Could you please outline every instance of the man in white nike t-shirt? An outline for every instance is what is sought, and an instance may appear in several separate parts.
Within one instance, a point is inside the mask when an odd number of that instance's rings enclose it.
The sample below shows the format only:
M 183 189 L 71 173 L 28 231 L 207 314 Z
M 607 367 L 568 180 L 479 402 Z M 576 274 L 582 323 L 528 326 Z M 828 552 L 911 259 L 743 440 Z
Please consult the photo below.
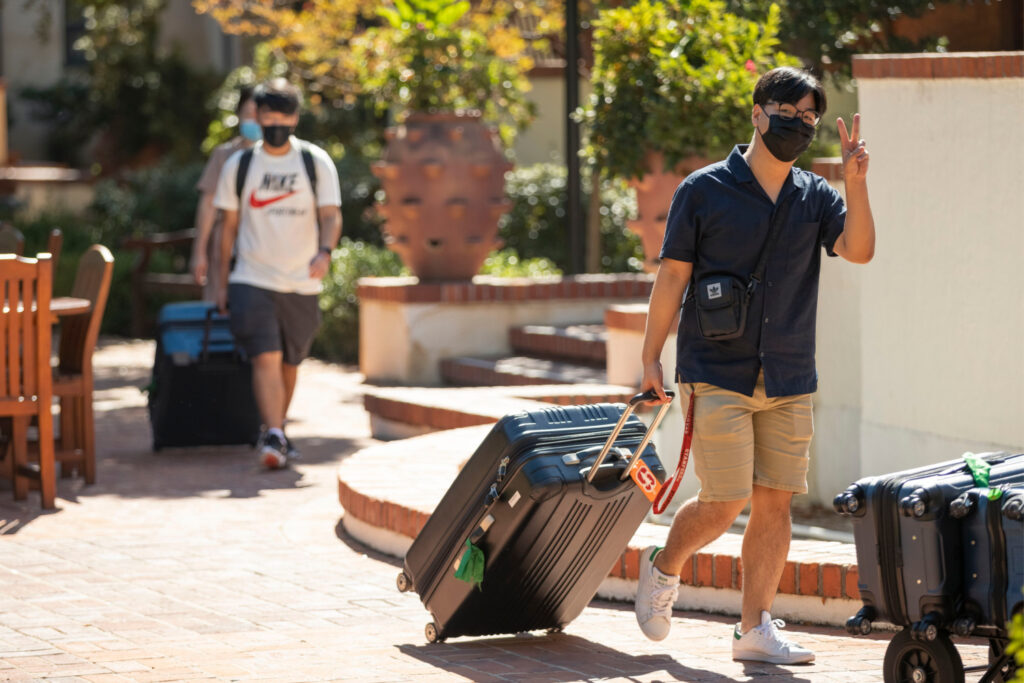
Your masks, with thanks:
M 213 205 L 223 213 L 219 267 L 221 273 L 216 301 L 221 312 L 230 308 L 232 333 L 252 361 L 254 394 L 266 430 L 258 446 L 261 464 L 272 469 L 281 468 L 299 454 L 284 434 L 283 425 L 295 387 L 298 366 L 308 353 L 321 319 L 317 300 L 323 277 L 327 274 L 332 250 L 341 236 L 340 190 L 336 167 L 325 151 L 292 135 L 299 118 L 301 92 L 284 79 L 278 78 L 256 88 L 254 98 L 263 139 L 250 150 L 236 152 L 223 167 Z M 231 253 L 237 253 L 234 268 L 230 268 Z

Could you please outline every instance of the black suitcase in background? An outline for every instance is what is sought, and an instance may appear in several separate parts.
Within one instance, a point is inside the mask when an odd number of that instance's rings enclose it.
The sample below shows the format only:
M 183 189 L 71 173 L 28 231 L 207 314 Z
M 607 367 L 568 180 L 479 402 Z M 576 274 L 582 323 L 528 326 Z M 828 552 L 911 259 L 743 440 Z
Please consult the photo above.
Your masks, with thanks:
M 835 497 L 836 512 L 853 518 L 858 567 L 858 587 L 865 607 L 847 621 L 847 630 L 854 635 L 870 634 L 875 619 L 905 627 L 890 641 L 883 663 L 884 683 L 920 680 L 959 683 L 965 680 L 963 663 L 950 637 L 951 630 L 962 636 L 972 633 L 989 639 L 990 665 L 968 669 L 986 672 L 979 683 L 1004 683 L 1012 678 L 1013 665 L 1005 653 L 1007 639 L 1005 630 L 974 626 L 964 613 L 964 575 L 971 562 L 982 563 L 992 559 L 962 546 L 962 524 L 957 501 L 976 484 L 968 464 L 963 459 L 881 476 L 861 479 Z M 976 456 L 989 465 L 990 485 L 1024 483 L 1024 456 L 998 453 Z
M 148 405 L 153 437 L 153 449 L 203 445 L 256 444 L 261 422 L 252 391 L 251 366 L 233 340 L 227 317 L 218 315 L 212 302 L 184 302 L 165 305 L 161 310 L 157 324 L 157 342 L 152 381 L 149 392 Z
M 1017 488 L 1006 488 L 994 500 L 988 496 L 989 489 L 973 488 L 952 502 L 950 509 L 951 515 L 963 521 L 961 526 L 964 569 L 964 589 L 959 622 L 954 630 L 965 635 L 977 632 L 988 634 L 993 630 L 1006 637 L 1006 624 L 1014 614 L 1024 609 L 1024 484 Z
M 950 629 L 958 616 L 958 604 L 962 590 L 962 554 L 960 550 L 960 522 L 949 513 L 949 504 L 964 492 L 975 487 L 975 480 L 965 460 L 961 459 L 897 473 L 861 479 L 835 498 L 835 508 L 842 514 L 852 517 L 858 561 L 858 587 L 865 606 L 847 625 L 851 633 L 867 633 L 872 621 L 881 620 L 900 626 L 910 626 L 915 634 L 935 633 L 937 629 Z M 1024 456 L 1001 453 L 977 455 L 989 465 L 992 484 L 1024 482 Z
M 650 396 L 637 395 L 627 407 L 620 404 L 558 407 L 506 416 L 499 421 L 465 465 L 406 554 L 404 570 L 398 577 L 399 591 L 415 590 L 435 620 L 425 628 L 430 643 L 454 636 L 512 633 L 541 629 L 559 630 L 573 620 L 588 604 L 651 508 L 650 500 L 628 474 L 633 461 L 640 460 L 659 483 L 666 476 L 649 438 L 671 404 L 663 405 L 649 430 L 631 411 Z M 469 541 L 484 553 L 483 581 L 479 588 L 455 576 Z

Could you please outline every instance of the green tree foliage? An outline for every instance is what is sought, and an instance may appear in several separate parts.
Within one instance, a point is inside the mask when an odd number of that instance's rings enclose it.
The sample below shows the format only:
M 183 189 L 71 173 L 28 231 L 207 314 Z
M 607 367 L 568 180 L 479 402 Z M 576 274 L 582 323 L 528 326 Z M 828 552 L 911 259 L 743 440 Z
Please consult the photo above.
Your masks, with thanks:
M 902 17 L 918 17 L 937 6 L 960 0 L 903 0 L 898 3 L 888 0 L 777 0 L 781 10 L 781 27 L 779 35 L 785 50 L 800 57 L 806 64 L 817 71 L 834 74 L 842 80 L 850 77 L 852 55 L 860 53 L 905 52 L 942 49 L 945 41 L 940 35 L 917 41 L 911 41 L 894 35 L 892 30 L 894 21 Z M 754 21 L 761 21 L 769 16 L 772 2 L 768 0 L 727 0 L 729 10 Z
M 748 133 L 752 91 L 760 74 L 775 66 L 797 63 L 793 58 L 776 50 L 780 19 L 780 7 L 771 4 L 763 21 L 757 22 L 729 13 L 723 0 L 641 0 L 631 5 L 602 11 L 594 24 L 595 63 L 592 80 L 594 90 L 588 105 L 577 114 L 589 131 L 588 153 L 594 163 L 616 178 L 641 178 L 646 171 L 645 154 L 649 151 L 661 152 L 669 169 L 692 156 L 719 158 Z

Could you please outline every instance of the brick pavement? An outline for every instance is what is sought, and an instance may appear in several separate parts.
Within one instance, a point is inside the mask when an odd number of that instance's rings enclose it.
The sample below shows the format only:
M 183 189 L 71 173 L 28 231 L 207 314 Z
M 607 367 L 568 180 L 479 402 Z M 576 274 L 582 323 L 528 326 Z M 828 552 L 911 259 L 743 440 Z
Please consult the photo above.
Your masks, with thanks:
M 834 629 L 793 627 L 799 638 L 819 652 L 815 666 L 791 667 L 732 663 L 728 657 L 729 618 L 677 612 L 672 635 L 664 643 L 650 643 L 640 635 L 628 605 L 597 602 L 560 636 L 523 635 L 427 645 L 421 633 L 428 616 L 414 595 L 399 595 L 393 587 L 398 562 L 366 550 L 340 531 L 335 469 L 344 456 L 372 444 L 357 374 L 319 363 L 304 364 L 290 433 L 304 449 L 305 459 L 292 471 L 262 473 L 245 447 L 151 452 L 143 396 L 137 388 L 147 383 L 152 344 L 106 342 L 97 355 L 98 484 L 85 488 L 78 479 L 59 481 L 59 512 L 40 514 L 35 494 L 24 505 L 13 503 L 8 485 L 0 490 L 0 680 L 103 681 L 226 680 L 479 681 L 673 680 L 678 681 L 878 681 L 886 638 L 851 639 Z M 983 654 L 982 647 L 961 647 L 975 663 Z

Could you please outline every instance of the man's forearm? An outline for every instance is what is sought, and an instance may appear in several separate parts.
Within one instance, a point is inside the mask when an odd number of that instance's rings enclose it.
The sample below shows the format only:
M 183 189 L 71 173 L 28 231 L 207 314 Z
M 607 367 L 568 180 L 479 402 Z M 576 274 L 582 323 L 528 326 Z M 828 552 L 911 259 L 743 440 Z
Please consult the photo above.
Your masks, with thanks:
M 845 247 L 845 257 L 852 261 L 865 264 L 873 258 L 875 246 L 875 228 L 868 196 L 867 183 L 862 180 L 846 182 L 846 201 L 847 211 L 843 236 Z
M 193 249 L 195 254 L 205 254 L 208 248 L 209 241 L 211 234 L 217 211 L 212 204 L 212 196 L 208 193 L 203 192 L 197 207 L 195 219 L 195 226 L 197 232 Z
M 337 245 L 340 239 L 342 230 L 342 217 L 340 211 L 336 209 L 333 211 L 323 212 L 320 217 L 320 246 L 334 249 Z
M 663 263 L 658 272 L 652 292 L 650 300 L 643 343 L 642 362 L 646 366 L 659 360 L 667 337 L 678 312 L 692 269 L 690 264 L 684 269 L 666 267 Z
M 238 226 L 238 216 L 237 212 L 225 212 L 221 226 L 220 239 L 220 246 L 217 265 L 219 276 L 218 282 L 225 286 L 227 282 L 230 271 L 230 262 L 234 249 L 234 245 L 237 234 Z

